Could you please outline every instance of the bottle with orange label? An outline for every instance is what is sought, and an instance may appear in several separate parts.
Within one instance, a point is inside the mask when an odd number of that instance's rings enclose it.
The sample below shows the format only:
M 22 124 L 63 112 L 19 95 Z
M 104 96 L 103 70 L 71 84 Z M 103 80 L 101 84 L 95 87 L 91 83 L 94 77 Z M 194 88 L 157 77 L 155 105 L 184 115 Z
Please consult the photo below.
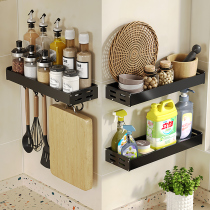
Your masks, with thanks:
M 147 117 L 147 132 L 146 137 L 147 139 L 150 143 L 150 147 L 153 149 L 157 150 L 168 146 L 176 143 L 176 136 L 177 116 L 177 110 L 174 103 L 171 99 L 170 99 L 162 101 L 158 104 L 155 103 L 151 104 L 151 109 L 147 114 L 146 119 Z
M 194 91 L 189 89 L 185 89 L 181 91 L 180 90 L 181 94 L 179 98 L 179 102 L 176 105 L 176 107 L 178 112 L 177 121 L 177 141 L 182 141 L 182 140 L 190 138 L 192 133 L 193 112 L 193 104 L 190 100 L 189 102 L 189 97 L 187 93 L 189 92 L 189 91 L 194 93 Z

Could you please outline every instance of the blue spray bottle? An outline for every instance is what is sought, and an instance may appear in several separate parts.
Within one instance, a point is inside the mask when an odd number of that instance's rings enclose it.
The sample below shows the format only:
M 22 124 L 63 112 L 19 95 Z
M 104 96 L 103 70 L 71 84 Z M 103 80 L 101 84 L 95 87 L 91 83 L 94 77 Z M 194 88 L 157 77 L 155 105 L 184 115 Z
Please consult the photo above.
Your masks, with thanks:
M 123 127 L 126 131 L 127 129 L 127 142 L 122 148 L 121 153 L 122 155 L 127 157 L 130 158 L 134 158 L 138 157 L 138 149 L 137 145 L 132 136 L 132 132 L 136 130 L 135 129 L 132 125 L 123 125 Z

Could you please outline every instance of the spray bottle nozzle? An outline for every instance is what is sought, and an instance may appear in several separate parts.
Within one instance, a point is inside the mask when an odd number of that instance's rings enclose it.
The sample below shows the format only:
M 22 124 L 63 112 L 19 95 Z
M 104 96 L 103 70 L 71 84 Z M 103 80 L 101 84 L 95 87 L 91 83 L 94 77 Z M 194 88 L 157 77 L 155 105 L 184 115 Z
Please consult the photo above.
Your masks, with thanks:
M 187 88 L 187 89 L 182 90 L 179 92 L 183 93 L 186 93 L 191 92 L 196 93 L 192 90 Z
M 123 127 L 126 131 L 127 129 L 127 134 L 129 135 L 130 134 L 131 135 L 133 131 L 137 131 L 136 130 L 132 125 L 123 125 Z
M 114 110 L 113 114 L 115 117 L 114 123 L 116 120 L 118 116 L 118 121 L 124 121 L 124 116 L 128 115 L 126 114 L 128 113 L 124 110 L 123 109 L 115 111 Z

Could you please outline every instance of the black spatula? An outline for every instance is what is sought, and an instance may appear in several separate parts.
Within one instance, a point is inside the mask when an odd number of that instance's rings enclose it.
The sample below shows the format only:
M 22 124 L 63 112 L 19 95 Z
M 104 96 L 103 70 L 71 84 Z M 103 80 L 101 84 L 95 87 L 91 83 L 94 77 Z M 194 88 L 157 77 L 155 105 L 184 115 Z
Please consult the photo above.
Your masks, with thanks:
M 47 110 L 46 101 L 46 97 L 47 96 L 43 95 L 42 100 L 42 106 L 43 122 L 43 137 L 44 145 L 41 161 L 41 163 L 44 167 L 49 168 L 50 168 L 50 156 L 49 145 L 47 139 Z

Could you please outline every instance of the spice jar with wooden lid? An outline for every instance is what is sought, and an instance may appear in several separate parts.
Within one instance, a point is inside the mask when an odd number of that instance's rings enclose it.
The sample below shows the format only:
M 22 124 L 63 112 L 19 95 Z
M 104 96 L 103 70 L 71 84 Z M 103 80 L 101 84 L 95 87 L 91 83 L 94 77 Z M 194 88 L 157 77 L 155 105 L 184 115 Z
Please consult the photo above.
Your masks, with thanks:
M 160 66 L 158 70 L 159 78 L 159 86 L 160 86 L 172 83 L 174 79 L 174 72 L 173 67 L 171 63 L 171 61 L 167 60 L 164 60 L 160 61 Z
M 42 83 L 49 85 L 50 81 L 50 77 L 49 75 L 50 69 L 49 69 L 52 65 L 52 58 L 51 60 L 48 56 L 48 50 L 43 50 L 42 53 L 42 58 L 37 61 L 37 80 Z
M 15 48 L 11 51 L 12 59 L 12 71 L 22 74 L 24 74 L 24 61 L 23 57 L 27 51 L 26 50 L 25 48 L 22 48 L 22 42 L 21 40 L 17 40 L 16 43 L 16 48 Z
M 144 80 L 144 90 L 153 89 L 151 88 L 156 88 L 158 86 L 159 80 L 159 75 L 158 75 L 154 65 L 147 65 L 146 67 L 145 65 L 144 76 L 143 74 Z

